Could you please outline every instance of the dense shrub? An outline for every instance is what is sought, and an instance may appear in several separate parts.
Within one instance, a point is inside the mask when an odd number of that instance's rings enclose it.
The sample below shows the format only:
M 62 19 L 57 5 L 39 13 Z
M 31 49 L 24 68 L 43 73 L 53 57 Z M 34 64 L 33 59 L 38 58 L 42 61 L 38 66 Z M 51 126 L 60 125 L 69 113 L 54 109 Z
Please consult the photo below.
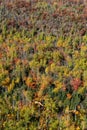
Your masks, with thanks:
M 82 19 L 84 15 L 83 12 L 86 11 L 84 8 L 85 7 L 83 1 L 77 4 L 75 0 L 68 1 L 37 1 L 39 0 L 31 1 L 23 1 L 17 0 L 13 2 L 6 2 L 1 1 L 0 6 L 0 18 L 1 16 L 0 27 L 0 129 L 3 130 L 41 130 L 79 130 L 85 130 L 87 127 L 87 64 L 87 44 L 86 21 L 86 16 Z

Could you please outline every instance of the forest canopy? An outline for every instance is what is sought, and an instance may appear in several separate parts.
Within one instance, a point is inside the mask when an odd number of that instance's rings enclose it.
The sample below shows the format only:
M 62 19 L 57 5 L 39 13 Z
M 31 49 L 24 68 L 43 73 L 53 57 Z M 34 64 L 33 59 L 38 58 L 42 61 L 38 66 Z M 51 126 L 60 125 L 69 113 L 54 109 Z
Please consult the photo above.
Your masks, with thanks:
M 0 0 L 0 130 L 69 130 L 87 130 L 87 20 L 87 9 L 84 1 L 70 0 L 55 0 L 51 1 L 47 0 L 35 0 L 31 1 L 27 0 L 19 0 L 9 1 L 11 0 L 4 1 Z

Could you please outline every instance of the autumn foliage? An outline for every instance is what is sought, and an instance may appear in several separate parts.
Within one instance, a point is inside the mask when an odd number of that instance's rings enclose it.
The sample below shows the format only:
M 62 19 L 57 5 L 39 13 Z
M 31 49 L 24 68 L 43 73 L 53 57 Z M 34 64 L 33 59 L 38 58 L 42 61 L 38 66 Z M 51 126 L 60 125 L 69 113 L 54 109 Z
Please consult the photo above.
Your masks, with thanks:
M 28 1 L 24 0 L 4 1 L 1 0 L 0 3 L 0 60 L 0 130 L 69 130 L 86 130 L 87 126 L 87 34 L 86 11 L 86 7 L 82 1 L 70 0 L 38 0 Z

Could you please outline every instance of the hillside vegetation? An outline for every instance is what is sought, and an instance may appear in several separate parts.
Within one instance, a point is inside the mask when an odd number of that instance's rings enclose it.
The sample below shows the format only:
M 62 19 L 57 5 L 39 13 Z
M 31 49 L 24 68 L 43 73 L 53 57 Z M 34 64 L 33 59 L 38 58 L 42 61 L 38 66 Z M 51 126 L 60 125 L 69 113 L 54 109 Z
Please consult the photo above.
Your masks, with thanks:
M 30 0 L 8 0 L 6 1 L 0 0 L 0 130 L 87 130 L 87 11 L 86 2 L 79 0 L 34 0 L 28 1 Z

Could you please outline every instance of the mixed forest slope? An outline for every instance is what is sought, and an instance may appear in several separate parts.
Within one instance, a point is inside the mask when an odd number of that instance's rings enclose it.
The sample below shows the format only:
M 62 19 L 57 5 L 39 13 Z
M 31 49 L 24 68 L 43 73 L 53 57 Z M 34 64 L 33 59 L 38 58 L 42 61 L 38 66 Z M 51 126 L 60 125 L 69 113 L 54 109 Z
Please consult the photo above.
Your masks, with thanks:
M 87 130 L 87 12 L 86 1 L 78 0 L 25 0 L 0 0 L 0 130 Z

